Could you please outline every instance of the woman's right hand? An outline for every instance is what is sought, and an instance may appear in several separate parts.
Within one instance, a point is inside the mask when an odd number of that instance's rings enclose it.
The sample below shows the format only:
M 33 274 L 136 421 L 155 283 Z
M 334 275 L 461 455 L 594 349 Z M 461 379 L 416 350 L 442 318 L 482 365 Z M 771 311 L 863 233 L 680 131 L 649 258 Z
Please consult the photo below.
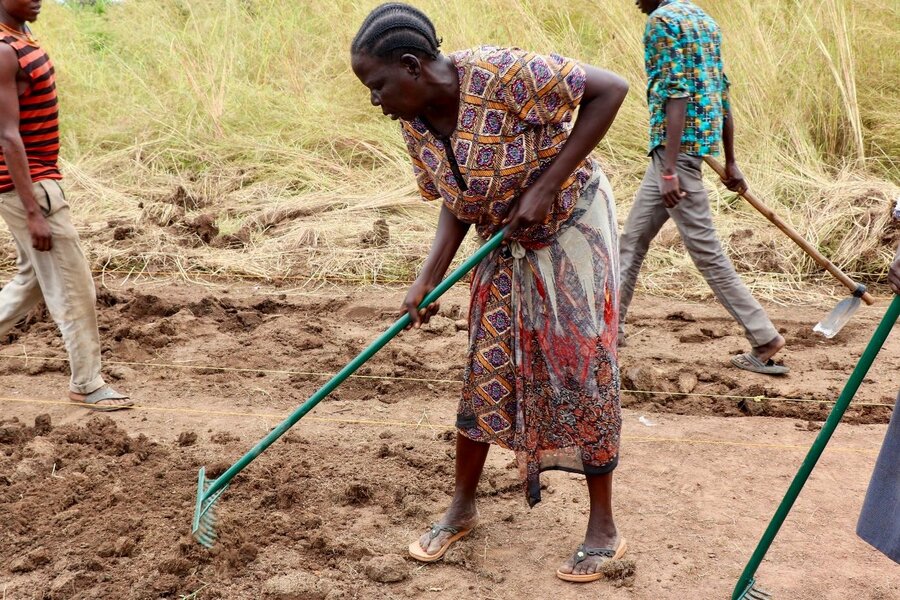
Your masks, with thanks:
M 419 310 L 419 306 L 427 294 L 431 292 L 436 286 L 432 284 L 427 283 L 420 278 L 413 283 L 406 296 L 401 311 L 401 315 L 405 313 L 409 315 L 410 319 L 410 323 L 405 329 L 418 328 L 423 324 L 428 323 L 431 317 L 437 313 L 440 307 L 440 303 L 436 301 L 423 309 Z

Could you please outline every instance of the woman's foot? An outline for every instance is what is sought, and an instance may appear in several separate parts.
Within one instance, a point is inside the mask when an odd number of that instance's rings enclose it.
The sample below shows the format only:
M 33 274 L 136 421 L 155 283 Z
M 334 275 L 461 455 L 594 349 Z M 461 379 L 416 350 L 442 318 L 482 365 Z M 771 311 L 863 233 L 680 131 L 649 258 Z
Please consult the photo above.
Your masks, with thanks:
M 423 553 L 430 556 L 437 554 L 450 538 L 472 529 L 478 523 L 478 512 L 473 502 L 469 503 L 456 502 L 454 501 L 440 520 L 436 523 L 434 527 L 420 537 L 417 544 Z
M 564 575 L 585 576 L 593 575 L 599 572 L 601 566 L 616 555 L 620 549 L 624 553 L 622 547 L 623 541 L 617 531 L 614 530 L 587 535 L 581 548 L 558 569 L 558 574 Z M 611 555 L 607 556 L 602 553 L 588 553 L 583 551 L 595 551 L 599 549 L 609 549 Z

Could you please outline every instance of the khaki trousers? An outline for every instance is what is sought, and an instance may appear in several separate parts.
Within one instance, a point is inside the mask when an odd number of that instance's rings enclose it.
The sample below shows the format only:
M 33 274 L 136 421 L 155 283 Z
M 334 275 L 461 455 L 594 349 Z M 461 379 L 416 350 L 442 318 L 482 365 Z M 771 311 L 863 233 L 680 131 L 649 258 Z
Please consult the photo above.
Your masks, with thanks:
M 69 207 L 59 183 L 53 180 L 45 180 L 34 183 L 34 191 L 37 201 L 48 221 L 52 235 L 52 249 L 46 253 L 33 249 L 24 208 L 16 191 L 0 194 L 0 214 L 7 225 L 17 248 L 17 275 L 0 290 L 0 336 L 6 335 L 43 298 L 50 314 L 60 329 L 68 354 L 72 374 L 70 388 L 75 393 L 88 394 L 106 385 L 100 373 L 101 365 L 100 345 L 95 308 L 96 294 L 89 266 L 80 246 L 78 236 L 71 220 Z
M 658 184 L 662 168 L 663 150 L 661 146 L 651 153 L 651 164 L 644 177 L 620 239 L 620 335 L 624 335 L 624 324 L 641 266 L 651 242 L 668 219 L 672 218 L 693 261 L 722 305 L 744 329 L 746 337 L 755 349 L 772 341 L 779 335 L 762 307 L 752 296 L 737 274 L 730 260 L 724 252 L 713 225 L 707 193 L 703 185 L 701 171 L 702 158 L 681 153 L 676 168 L 682 191 L 687 194 L 674 209 L 667 209 L 661 196 Z

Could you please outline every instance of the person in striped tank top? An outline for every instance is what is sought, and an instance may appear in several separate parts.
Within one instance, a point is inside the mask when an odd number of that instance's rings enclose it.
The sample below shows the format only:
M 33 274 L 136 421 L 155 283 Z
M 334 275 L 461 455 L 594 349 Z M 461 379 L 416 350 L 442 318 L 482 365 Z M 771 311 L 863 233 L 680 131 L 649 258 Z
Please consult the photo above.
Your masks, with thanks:
M 17 250 L 17 274 L 0 291 L 0 338 L 4 337 L 42 298 L 62 333 L 71 365 L 70 400 L 96 410 L 116 410 L 133 406 L 128 397 L 108 387 L 102 377 L 99 335 L 95 308 L 96 294 L 89 266 L 81 247 L 60 182 L 62 178 L 58 166 L 59 141 L 58 108 L 54 69 L 49 57 L 32 36 L 26 23 L 35 21 L 41 9 L 41 0 L 0 0 L 0 215 L 7 224 Z

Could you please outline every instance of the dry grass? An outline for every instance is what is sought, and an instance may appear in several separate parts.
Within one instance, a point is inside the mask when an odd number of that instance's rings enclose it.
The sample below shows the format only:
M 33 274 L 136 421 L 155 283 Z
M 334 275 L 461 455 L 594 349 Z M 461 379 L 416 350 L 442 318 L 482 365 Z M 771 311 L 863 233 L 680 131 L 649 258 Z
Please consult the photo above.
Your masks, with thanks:
M 349 70 L 348 46 L 356 26 L 375 2 L 284 2 L 276 0 L 140 0 L 99 10 L 48 5 L 35 29 L 56 60 L 62 102 L 65 169 L 70 195 L 92 261 L 99 269 L 257 276 L 389 282 L 409 281 L 429 246 L 438 207 L 417 201 L 408 162 L 394 124 L 367 105 L 368 95 Z M 900 60 L 889 49 L 900 26 L 900 8 L 878 0 L 759 0 L 755 2 L 701 2 L 721 24 L 738 125 L 738 148 L 745 173 L 758 193 L 833 260 L 868 283 L 882 278 L 896 236 L 888 221 L 890 205 L 898 190 Z M 432 15 L 448 49 L 488 43 L 554 50 L 623 74 L 633 89 L 598 155 L 614 183 L 623 221 L 645 167 L 646 112 L 641 39 L 644 19 L 630 2 L 558 0 L 461 0 L 455 3 L 421 0 L 416 3 Z M 710 179 L 711 198 L 722 237 L 748 282 L 760 296 L 779 301 L 805 300 L 826 288 L 809 284 L 820 272 L 785 236 Z M 682 297 L 706 296 L 707 289 L 671 231 L 665 232 L 650 254 L 641 283 L 651 292 Z M 367 247 L 360 239 L 378 217 L 389 221 L 392 237 L 389 247 Z M 220 233 L 208 246 L 189 225 L 202 213 L 212 213 Z

